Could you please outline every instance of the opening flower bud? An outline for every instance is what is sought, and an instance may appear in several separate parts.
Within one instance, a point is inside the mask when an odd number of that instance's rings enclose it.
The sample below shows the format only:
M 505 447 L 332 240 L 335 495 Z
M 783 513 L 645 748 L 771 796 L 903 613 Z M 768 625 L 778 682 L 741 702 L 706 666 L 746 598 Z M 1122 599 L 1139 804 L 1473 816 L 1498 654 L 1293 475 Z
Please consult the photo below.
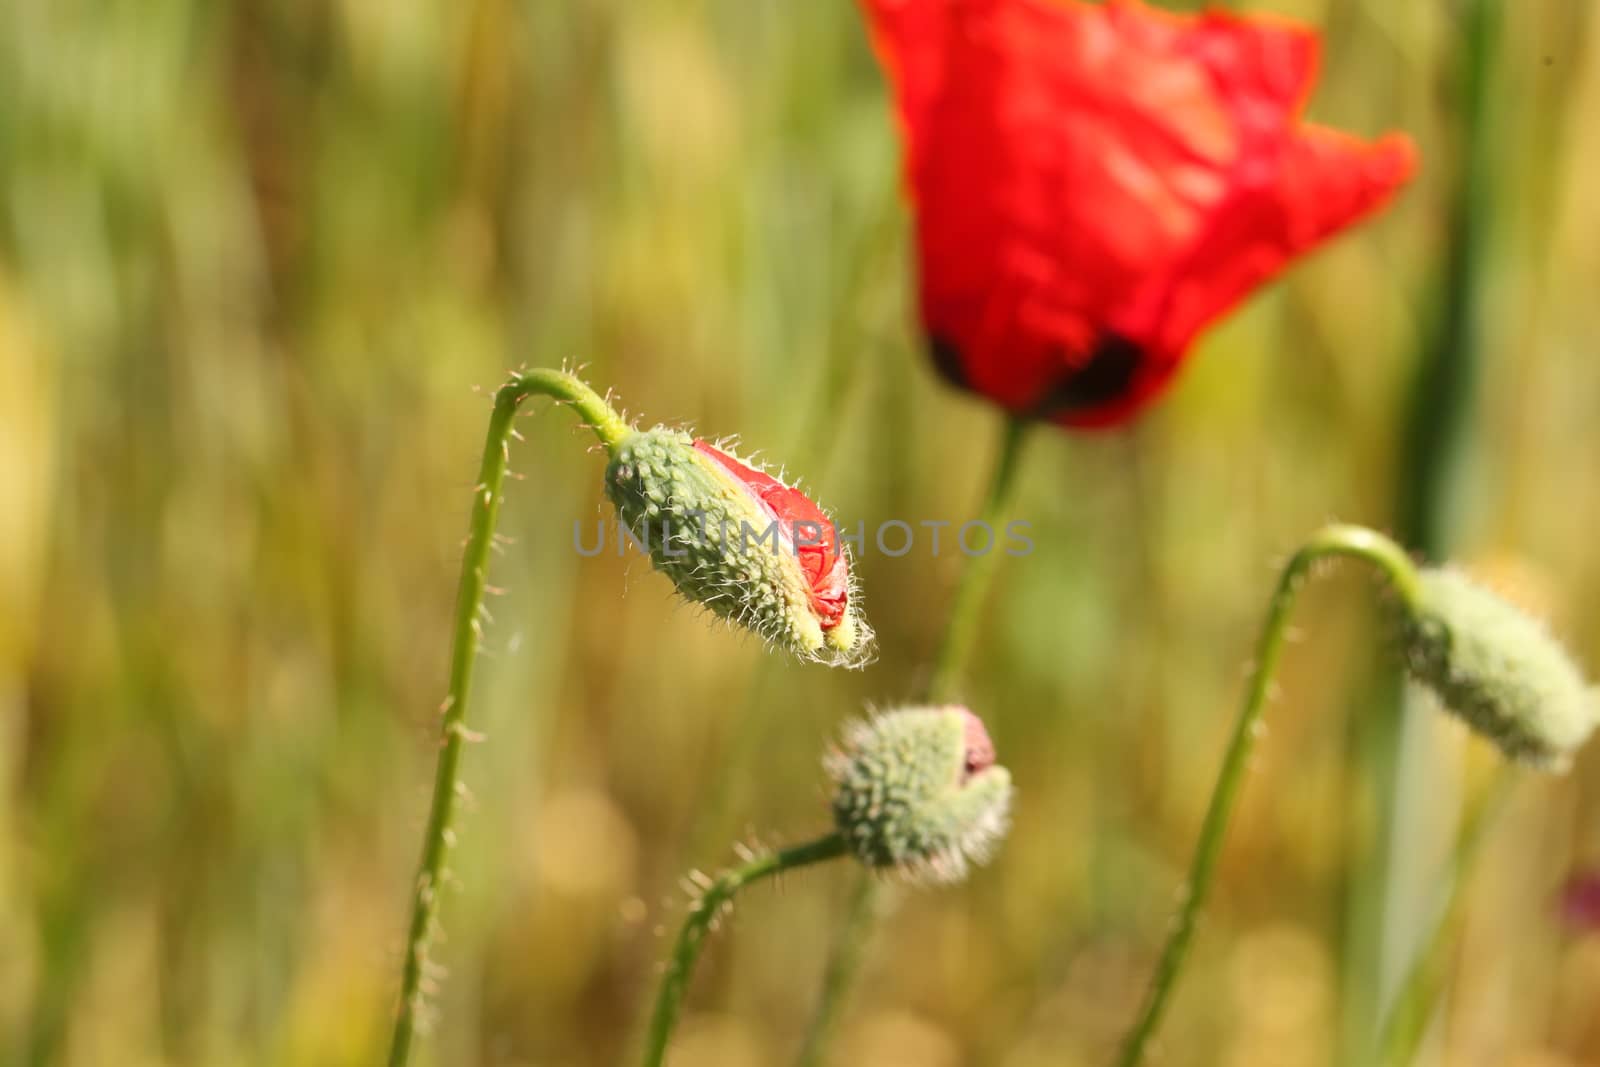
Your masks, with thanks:
M 1447 569 L 1422 570 L 1418 592 L 1404 631 L 1410 675 L 1435 692 L 1443 703 L 1477 732 L 1494 743 L 1510 758 L 1548 769 L 1562 769 L 1600 720 L 1600 699 L 1561 646 L 1537 620 L 1459 572 Z
M 805 658 L 842 666 L 862 666 L 870 656 L 872 632 L 857 611 L 849 555 L 827 515 L 801 492 L 715 446 L 679 431 L 659 427 L 632 433 L 615 448 L 606 475 L 606 492 L 631 536 L 685 597 Z
M 842 749 L 831 754 L 824 765 L 836 784 L 832 805 L 836 824 L 853 854 L 870 869 L 891 871 L 918 880 L 949 883 L 964 879 L 970 863 L 984 863 L 1005 836 L 1013 787 L 1008 770 L 995 764 L 994 748 L 980 719 L 963 706 L 909 708 L 884 713 L 848 726 Z

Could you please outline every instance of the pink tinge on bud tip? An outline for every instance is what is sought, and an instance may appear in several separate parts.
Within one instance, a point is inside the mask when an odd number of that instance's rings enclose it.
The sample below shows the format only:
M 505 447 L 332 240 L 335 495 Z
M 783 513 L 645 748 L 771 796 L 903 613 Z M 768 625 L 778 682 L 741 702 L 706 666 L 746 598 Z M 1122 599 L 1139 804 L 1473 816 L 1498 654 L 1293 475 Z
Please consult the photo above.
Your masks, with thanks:
M 1573 877 L 1566 885 L 1561 896 L 1561 910 L 1563 919 L 1573 928 L 1585 931 L 1600 931 L 1600 871 L 1590 871 Z
M 795 554 L 811 588 L 810 603 L 823 630 L 832 629 L 842 621 L 848 607 L 848 564 L 839 549 L 836 531 L 825 513 L 807 497 L 767 474 L 749 467 L 702 439 L 694 439 L 693 447 L 715 461 L 740 481 L 779 522 L 784 535 L 795 540 Z
M 981 719 L 967 708 L 963 707 L 959 709 L 964 719 L 964 747 L 965 751 L 964 770 L 966 776 L 971 777 L 994 765 L 996 761 L 995 747 Z

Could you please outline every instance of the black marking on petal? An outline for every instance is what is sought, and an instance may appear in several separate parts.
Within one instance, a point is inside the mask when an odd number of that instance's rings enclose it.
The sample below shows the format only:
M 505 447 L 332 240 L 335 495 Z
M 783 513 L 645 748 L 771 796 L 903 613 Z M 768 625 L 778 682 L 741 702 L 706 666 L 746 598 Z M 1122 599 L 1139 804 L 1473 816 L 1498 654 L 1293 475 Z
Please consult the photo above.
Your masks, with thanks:
M 929 354 L 937 370 L 947 381 L 961 388 L 970 388 L 962 361 L 959 347 L 954 343 L 936 335 L 930 335 L 928 339 Z
M 1138 344 L 1118 334 L 1103 333 L 1086 361 L 1067 370 L 1058 382 L 1044 393 L 1035 409 L 1038 416 L 1046 418 L 1083 413 L 1111 404 L 1125 396 L 1135 385 L 1145 361 L 1145 352 Z

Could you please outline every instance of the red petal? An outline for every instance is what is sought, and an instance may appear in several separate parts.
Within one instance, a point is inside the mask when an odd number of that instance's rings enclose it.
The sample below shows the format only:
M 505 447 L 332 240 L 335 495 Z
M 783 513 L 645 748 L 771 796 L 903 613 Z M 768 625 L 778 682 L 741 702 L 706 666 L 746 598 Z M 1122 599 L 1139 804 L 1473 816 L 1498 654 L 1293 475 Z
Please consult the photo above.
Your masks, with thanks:
M 924 128 L 926 111 L 936 97 L 942 80 L 946 33 L 950 23 L 951 3 L 941 0 L 866 0 L 874 46 L 881 62 L 890 72 L 900 117 L 907 135 Z
M 848 597 L 848 565 L 838 546 L 837 534 L 827 515 L 805 495 L 763 472 L 753 469 L 705 441 L 696 439 L 693 446 L 725 468 L 754 494 L 780 524 L 780 532 L 786 544 L 791 544 L 796 557 L 811 587 L 811 602 L 825 631 L 841 622 L 846 610 Z
M 967 708 L 958 708 L 963 716 L 964 742 L 964 773 L 968 778 L 994 765 L 996 761 L 995 747 L 981 719 Z
M 1233 307 L 1292 262 L 1331 237 L 1383 206 L 1415 171 L 1415 151 L 1409 139 L 1395 134 L 1370 144 L 1325 127 L 1302 127 L 1277 158 L 1260 160 L 1260 181 L 1242 181 L 1212 216 L 1205 231 L 1175 264 L 1164 284 L 1151 292 L 1157 301 L 1155 335 L 1159 348 L 1180 352 L 1203 327 Z
M 1129 0 L 1100 5 L 1064 0 L 865 0 L 878 49 L 892 80 L 907 139 L 907 176 L 915 206 L 924 326 L 957 359 L 963 383 L 1014 410 L 1032 411 L 1083 366 L 1109 334 L 1148 354 L 1148 362 L 1110 402 L 1066 417 L 1074 424 L 1116 422 L 1138 409 L 1167 380 L 1196 331 L 1311 246 L 1380 205 L 1411 170 L 1409 151 L 1393 140 L 1370 146 L 1297 123 L 1317 65 L 1316 34 L 1284 21 L 1216 14 L 1196 17 L 1168 14 Z
M 1202 64 L 1211 74 L 1218 90 L 1241 126 L 1279 129 L 1291 123 L 1303 106 L 1314 79 L 1320 56 L 1320 41 L 1313 30 L 1295 23 L 1261 16 L 1244 17 L 1213 11 L 1178 31 L 1176 49 Z

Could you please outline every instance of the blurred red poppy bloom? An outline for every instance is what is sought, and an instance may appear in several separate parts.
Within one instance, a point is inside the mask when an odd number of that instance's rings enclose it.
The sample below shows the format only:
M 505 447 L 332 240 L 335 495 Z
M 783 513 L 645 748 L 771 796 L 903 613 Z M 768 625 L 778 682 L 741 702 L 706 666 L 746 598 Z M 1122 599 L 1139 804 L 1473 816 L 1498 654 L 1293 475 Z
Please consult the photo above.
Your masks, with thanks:
M 694 448 L 712 459 L 756 497 L 779 525 L 778 530 L 786 549 L 793 552 L 810 587 L 810 605 L 823 631 L 839 626 L 847 611 L 849 586 L 847 557 L 841 552 L 836 530 L 822 509 L 802 493 L 761 471 L 752 468 L 703 440 L 695 439 Z
M 1370 143 L 1298 120 L 1315 73 L 1319 40 L 1314 32 L 1285 22 L 1220 13 L 1184 17 L 1125 0 L 1099 4 L 1059 0 L 863 0 L 878 52 L 892 82 L 907 144 L 906 173 L 917 227 L 921 314 L 935 361 L 946 376 L 1016 412 L 1082 427 L 1114 425 L 1136 414 L 1172 378 L 1196 334 L 1300 255 L 1384 204 L 1414 170 L 1413 146 L 1399 134 Z

